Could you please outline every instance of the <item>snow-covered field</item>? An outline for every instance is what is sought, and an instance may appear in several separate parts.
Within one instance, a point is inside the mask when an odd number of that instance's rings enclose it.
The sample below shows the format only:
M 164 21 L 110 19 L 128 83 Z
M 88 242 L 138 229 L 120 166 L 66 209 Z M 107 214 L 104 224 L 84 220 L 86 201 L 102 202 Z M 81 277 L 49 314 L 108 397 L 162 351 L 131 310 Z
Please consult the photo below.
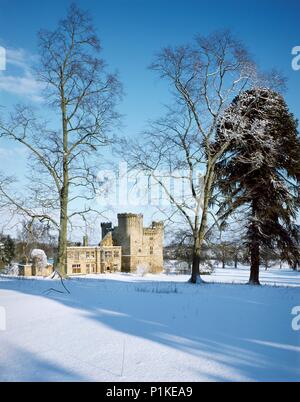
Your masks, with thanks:
M 289 271 L 270 270 L 262 273 L 262 283 L 277 284 L 258 288 L 236 284 L 246 282 L 248 278 L 247 270 L 219 270 L 205 280 L 210 283 L 201 286 L 187 284 L 187 276 L 148 276 L 120 275 L 93 276 L 68 280 L 67 285 L 72 294 L 44 293 L 51 287 L 63 291 L 60 282 L 42 279 L 22 280 L 14 278 L 0 277 L 0 307 L 5 307 L 7 326 L 6 331 L 0 331 L 0 381 L 46 381 L 50 380 L 71 381 L 196 381 L 269 380 L 273 381 L 300 380 L 300 332 L 293 331 L 291 310 L 295 306 L 300 305 L 300 273 Z

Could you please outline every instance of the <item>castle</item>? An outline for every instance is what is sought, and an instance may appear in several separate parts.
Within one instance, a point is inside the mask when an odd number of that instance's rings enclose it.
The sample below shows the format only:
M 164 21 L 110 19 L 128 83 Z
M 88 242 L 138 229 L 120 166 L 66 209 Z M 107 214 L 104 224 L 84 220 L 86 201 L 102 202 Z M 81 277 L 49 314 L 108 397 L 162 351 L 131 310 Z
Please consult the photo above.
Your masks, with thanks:
M 143 228 L 143 215 L 129 214 L 118 214 L 118 226 L 113 228 L 112 223 L 101 223 L 102 235 L 102 240 L 98 246 L 89 246 L 86 237 L 83 246 L 75 247 L 68 247 L 67 254 L 67 275 L 117 272 L 136 272 L 138 267 L 142 267 L 151 273 L 159 273 L 163 271 L 163 252 L 164 226 L 162 222 L 152 222 L 151 227 Z

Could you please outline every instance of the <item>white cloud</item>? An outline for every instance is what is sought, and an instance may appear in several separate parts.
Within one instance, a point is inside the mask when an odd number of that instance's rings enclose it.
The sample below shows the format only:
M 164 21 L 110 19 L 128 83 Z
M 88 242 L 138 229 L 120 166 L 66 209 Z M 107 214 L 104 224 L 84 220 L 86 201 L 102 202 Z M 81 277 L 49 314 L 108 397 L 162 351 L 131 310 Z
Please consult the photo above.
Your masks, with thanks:
M 28 155 L 28 151 L 25 149 L 20 147 L 16 147 L 8 148 L 0 147 L 0 157 L 2 160 L 5 159 L 9 159 L 17 157 L 25 157 Z
M 42 101 L 41 91 L 42 87 L 40 83 L 36 81 L 31 69 L 32 63 L 36 60 L 36 56 L 30 54 L 23 49 L 6 49 L 6 71 L 0 71 L 0 90 L 9 93 L 19 96 L 28 98 L 33 101 L 37 102 Z
M 42 101 L 42 97 L 40 95 L 40 87 L 38 83 L 31 77 L 0 76 L 0 90 L 21 96 L 27 97 L 34 101 Z

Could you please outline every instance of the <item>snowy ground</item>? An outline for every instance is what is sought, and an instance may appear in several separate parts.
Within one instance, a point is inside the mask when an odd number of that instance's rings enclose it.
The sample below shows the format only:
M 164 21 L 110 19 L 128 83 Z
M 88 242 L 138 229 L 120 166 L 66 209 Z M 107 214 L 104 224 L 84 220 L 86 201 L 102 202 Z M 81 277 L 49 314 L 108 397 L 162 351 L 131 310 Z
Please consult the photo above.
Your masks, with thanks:
M 66 282 L 72 294 L 42 293 L 51 287 L 62 290 L 59 282 L 41 279 L 25 280 L 0 277 L 0 307 L 5 307 L 7 319 L 7 331 L 0 331 L 0 381 L 39 381 L 43 380 L 84 381 L 221 381 L 244 380 L 248 381 L 267 380 L 275 381 L 300 380 L 300 333 L 292 330 L 292 308 L 300 304 L 300 272 L 273 270 L 262 274 L 262 282 L 279 286 L 264 286 L 259 288 L 235 284 L 247 282 L 248 274 L 247 270 L 217 270 L 213 276 L 204 278 L 211 283 L 196 287 L 186 283 L 187 276 L 151 276 L 141 277 L 130 275 L 93 276 L 73 279 Z

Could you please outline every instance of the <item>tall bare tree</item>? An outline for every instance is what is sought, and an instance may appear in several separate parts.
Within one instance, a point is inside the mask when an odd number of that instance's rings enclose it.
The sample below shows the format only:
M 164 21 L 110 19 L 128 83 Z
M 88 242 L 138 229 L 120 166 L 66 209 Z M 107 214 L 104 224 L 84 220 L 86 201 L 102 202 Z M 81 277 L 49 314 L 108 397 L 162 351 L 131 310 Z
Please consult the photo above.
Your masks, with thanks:
M 177 213 L 181 216 L 191 232 L 193 237 L 193 261 L 191 283 L 201 282 L 199 267 L 201 259 L 201 250 L 209 229 L 209 217 L 212 213 L 210 205 L 215 174 L 216 163 L 228 147 L 229 142 L 225 142 L 220 149 L 216 150 L 214 144 L 218 122 L 226 108 L 235 96 L 244 90 L 256 84 L 259 79 L 256 68 L 246 50 L 240 42 L 234 39 L 228 31 L 213 34 L 207 37 L 198 36 L 194 44 L 173 48 L 169 47 L 162 50 L 156 57 L 151 67 L 154 71 L 158 72 L 161 78 L 167 81 L 171 89 L 172 101 L 167 107 L 166 116 L 152 123 L 145 134 L 141 143 L 128 145 L 129 153 L 128 160 L 132 167 L 146 172 L 157 183 L 161 186 L 172 207 L 169 212 L 169 216 L 173 217 Z M 166 186 L 166 177 L 176 182 L 187 181 L 190 187 L 183 197 L 177 197 L 173 192 L 171 187 Z M 201 172 L 202 179 L 198 179 Z
M 17 142 L 25 146 L 29 153 L 32 172 L 31 192 L 29 198 L 11 196 L 6 186 L 1 186 L 1 196 L 18 211 L 34 220 L 51 222 L 58 230 L 58 254 L 55 267 L 64 275 L 66 271 L 66 254 L 68 223 L 76 216 L 84 216 L 93 210 L 86 201 L 93 199 L 95 187 L 95 156 L 100 147 L 106 146 L 112 142 L 111 130 L 119 117 L 115 110 L 115 106 L 121 96 L 121 87 L 116 74 L 107 74 L 105 64 L 99 55 L 101 49 L 90 16 L 73 4 L 69 9 L 67 17 L 60 21 L 55 31 L 42 30 L 38 33 L 40 62 L 36 69 L 37 77 L 44 89 L 44 96 L 49 107 L 47 119 L 42 120 L 31 108 L 19 106 L 5 119 L 0 119 L 0 136 Z M 69 207 L 72 202 L 73 208 Z

